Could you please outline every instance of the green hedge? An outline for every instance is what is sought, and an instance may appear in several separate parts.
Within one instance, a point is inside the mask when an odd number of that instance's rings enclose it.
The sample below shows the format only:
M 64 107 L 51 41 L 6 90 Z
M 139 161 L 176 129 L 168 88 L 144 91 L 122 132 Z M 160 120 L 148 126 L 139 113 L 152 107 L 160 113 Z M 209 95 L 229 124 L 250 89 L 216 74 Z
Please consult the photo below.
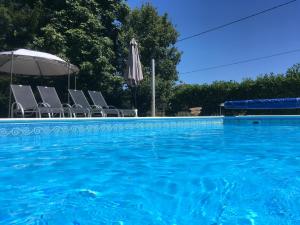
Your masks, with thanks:
M 203 107 L 203 115 L 215 115 L 219 114 L 219 104 L 229 100 L 243 100 L 248 99 L 271 98 L 300 97 L 300 64 L 297 64 L 292 67 L 284 74 L 269 74 L 257 77 L 256 79 L 245 79 L 240 83 L 233 81 L 216 81 L 211 84 L 193 85 L 185 84 L 176 86 L 170 102 L 170 108 L 168 113 L 175 116 L 177 112 L 184 111 L 188 111 L 189 108 L 199 106 Z M 260 111 L 238 112 L 227 111 L 228 114 L 236 113 L 238 114 L 243 113 L 254 114 L 298 114 L 300 110 L 273 110 L 271 111 Z

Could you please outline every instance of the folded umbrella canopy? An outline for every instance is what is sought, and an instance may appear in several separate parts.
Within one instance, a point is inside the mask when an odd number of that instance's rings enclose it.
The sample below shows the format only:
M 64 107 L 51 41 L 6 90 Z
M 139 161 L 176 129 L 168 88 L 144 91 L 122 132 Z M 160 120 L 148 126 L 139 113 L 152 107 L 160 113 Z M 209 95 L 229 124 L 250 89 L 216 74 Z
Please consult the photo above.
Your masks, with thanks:
M 68 75 L 68 90 L 70 87 L 70 74 L 79 72 L 79 68 L 54 55 L 47 53 L 36 51 L 29 50 L 25 49 L 17 49 L 19 50 L 12 51 L 0 52 L 0 72 L 9 73 L 10 75 L 10 85 L 12 82 L 13 74 L 16 74 L 30 76 L 55 76 Z M 9 108 L 10 110 L 11 98 L 11 91 L 10 89 Z
M 142 67 L 139 54 L 138 45 L 135 39 L 133 38 L 130 43 L 129 56 L 127 62 L 127 68 L 125 74 L 125 79 L 126 79 L 129 86 L 137 86 L 142 79 L 143 81 L 143 76 Z
M 125 76 L 124 76 L 126 80 L 128 85 L 132 87 L 137 87 L 138 85 L 143 79 L 142 65 L 141 65 L 138 47 L 138 45 L 135 39 L 133 38 L 130 42 L 129 56 L 127 62 L 127 67 L 125 72 Z M 136 105 L 136 88 L 135 90 L 135 107 Z

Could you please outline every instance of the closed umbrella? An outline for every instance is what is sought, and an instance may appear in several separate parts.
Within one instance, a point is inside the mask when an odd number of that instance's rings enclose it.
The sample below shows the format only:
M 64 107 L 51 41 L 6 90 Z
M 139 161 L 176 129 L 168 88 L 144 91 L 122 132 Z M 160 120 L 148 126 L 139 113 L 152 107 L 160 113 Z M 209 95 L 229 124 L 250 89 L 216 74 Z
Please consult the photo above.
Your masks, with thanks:
M 68 89 L 70 85 L 70 74 L 79 72 L 79 70 L 77 67 L 54 55 L 48 53 L 23 49 L 17 49 L 19 50 L 12 51 L 0 52 L 0 72 L 10 73 L 10 85 L 12 82 L 13 74 L 39 76 L 55 76 L 68 75 Z M 9 108 L 10 110 L 11 98 L 11 91 L 10 89 Z
M 135 88 L 135 107 L 136 105 L 136 88 L 143 79 L 142 65 L 140 61 L 139 51 L 138 49 L 138 45 L 135 39 L 133 38 L 130 42 L 129 56 L 127 62 L 127 66 L 125 74 L 125 78 L 129 86 Z

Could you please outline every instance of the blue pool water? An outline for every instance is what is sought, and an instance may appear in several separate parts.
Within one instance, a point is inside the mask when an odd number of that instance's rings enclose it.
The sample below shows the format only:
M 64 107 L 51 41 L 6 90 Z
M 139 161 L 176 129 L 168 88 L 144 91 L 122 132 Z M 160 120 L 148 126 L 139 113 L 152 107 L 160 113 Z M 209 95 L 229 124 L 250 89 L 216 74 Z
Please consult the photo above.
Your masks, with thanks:
M 11 126 L 25 126 L 12 124 L 0 125 L 0 214 L 0 224 L 65 225 L 98 225 L 102 224 L 121 225 L 189 225 L 193 224 L 210 225 L 259 225 L 300 224 L 300 124 L 288 123 L 269 124 L 259 123 L 222 123 L 218 120 L 199 124 L 196 119 L 187 123 L 182 118 L 179 123 L 158 125 L 150 120 L 145 124 L 135 121 L 98 123 L 100 127 L 106 127 L 102 131 L 92 127 L 96 122 L 79 121 L 72 125 L 92 128 L 69 131 L 56 130 L 49 133 L 43 132 L 43 126 L 32 128 L 34 132 L 28 131 L 21 135 L 19 128 L 10 133 Z M 70 128 L 70 124 L 57 125 Z

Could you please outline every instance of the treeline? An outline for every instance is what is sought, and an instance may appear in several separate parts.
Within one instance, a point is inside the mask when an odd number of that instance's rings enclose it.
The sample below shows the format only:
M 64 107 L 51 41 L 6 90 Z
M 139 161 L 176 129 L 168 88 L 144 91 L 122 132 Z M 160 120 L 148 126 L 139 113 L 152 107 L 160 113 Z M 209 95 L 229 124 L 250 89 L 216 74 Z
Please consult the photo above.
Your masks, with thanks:
M 224 102 L 230 100 L 244 100 L 249 99 L 272 98 L 300 97 L 300 64 L 297 64 L 292 67 L 284 74 L 268 74 L 260 76 L 255 79 L 245 79 L 241 82 L 229 81 L 230 82 L 220 81 L 213 82 L 212 84 L 192 85 L 185 84 L 176 86 L 170 101 L 170 105 L 168 113 L 171 115 L 175 115 L 179 112 L 189 110 L 189 108 L 199 106 L 203 107 L 203 115 L 218 115 L 220 109 L 219 105 Z M 245 111 L 233 111 L 227 110 L 226 114 L 291 114 L 289 113 L 295 114 L 300 112 L 299 110 L 281 110 Z
M 158 111 L 166 112 L 166 115 L 175 115 L 181 111 L 188 111 L 189 107 L 202 106 L 204 115 L 213 115 L 218 114 L 219 104 L 227 100 L 263 98 L 292 97 L 300 96 L 300 85 L 299 64 L 289 69 L 286 74 L 260 76 L 256 80 L 246 79 L 240 83 L 217 81 L 212 84 L 194 85 L 176 85 L 178 74 L 176 67 L 180 61 L 181 53 L 175 46 L 179 34 L 169 19 L 167 14 L 159 15 L 157 9 L 147 3 L 140 8 L 130 9 L 125 0 L 71 0 L 0 0 L 0 51 L 6 51 L 24 48 L 45 51 L 59 56 L 78 66 L 80 70 L 77 81 L 77 88 L 84 90 L 101 90 L 110 105 L 125 108 L 132 107 L 132 90 L 126 86 L 123 76 L 131 38 L 135 38 L 139 44 L 140 52 L 144 75 L 144 79 L 137 90 L 137 105 L 140 115 L 149 115 L 151 103 L 151 58 L 156 59 L 156 101 Z M 63 77 L 52 79 L 20 76 L 14 78 L 14 83 L 21 84 L 28 84 L 34 87 L 38 85 L 54 86 L 65 103 L 67 99 L 67 79 Z M 6 116 L 8 110 L 9 78 L 4 74 L 0 74 L 0 117 Z M 74 78 L 70 84 L 74 87 Z M 273 113 L 269 111 L 265 113 Z
M 140 48 L 141 60 L 143 65 L 144 79 L 138 89 L 137 103 L 140 115 L 146 115 L 150 108 L 151 98 L 150 82 L 151 62 L 152 57 L 156 59 L 157 91 L 158 95 L 157 99 L 158 107 L 163 108 L 168 104 L 171 91 L 178 77 L 176 67 L 180 60 L 181 54 L 174 45 L 179 35 L 175 28 L 169 19 L 167 14 L 159 15 L 157 10 L 151 4 L 145 4 L 141 8 L 131 9 L 125 0 L 71 0 L 0 0 L 0 51 L 6 51 L 24 48 L 48 52 L 59 56 L 78 66 L 80 70 L 77 81 L 77 88 L 85 90 L 101 90 L 109 104 L 119 107 L 132 107 L 132 90 L 127 87 L 123 75 L 126 65 L 129 43 L 133 37 L 137 40 Z M 14 80 L 14 83 L 37 85 L 48 85 L 55 86 L 64 102 L 66 100 L 67 78 L 46 79 L 20 76 Z M 0 116 L 7 116 L 9 86 L 8 77 L 0 73 Z M 72 79 L 72 87 L 74 84 L 74 79 Z

